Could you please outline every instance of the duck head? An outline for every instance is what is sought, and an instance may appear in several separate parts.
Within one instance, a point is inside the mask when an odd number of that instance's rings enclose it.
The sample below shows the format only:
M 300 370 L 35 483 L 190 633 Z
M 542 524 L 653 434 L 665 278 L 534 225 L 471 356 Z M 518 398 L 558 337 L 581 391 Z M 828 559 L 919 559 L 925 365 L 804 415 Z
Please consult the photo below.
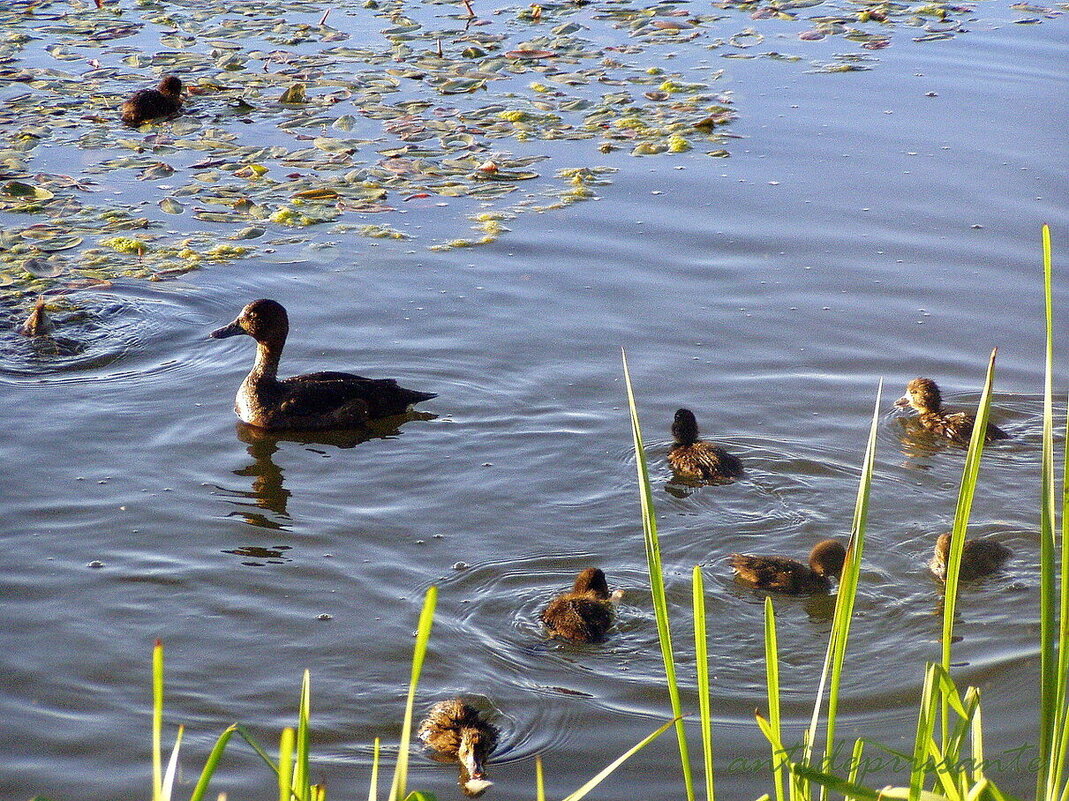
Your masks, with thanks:
M 163 76 L 158 84 L 157 89 L 160 93 L 176 99 L 180 96 L 183 88 L 183 84 L 179 78 L 173 75 L 168 74 Z
M 679 444 L 686 445 L 694 444 L 698 439 L 698 429 L 695 416 L 689 409 L 681 408 L 675 414 L 671 430 L 674 438 Z
M 906 389 L 906 394 L 894 402 L 897 407 L 911 407 L 921 412 L 939 412 L 941 408 L 941 394 L 939 388 L 932 379 L 918 377 L 909 382 Z
M 832 576 L 836 578 L 840 577 L 846 556 L 846 550 L 837 540 L 829 539 L 820 542 L 815 545 L 810 553 L 809 562 L 810 568 L 816 573 L 823 576 Z
M 243 334 L 251 336 L 258 342 L 269 342 L 280 343 L 285 341 L 288 333 L 288 318 L 285 308 L 274 300 L 260 299 L 247 304 L 234 321 L 229 324 L 211 332 L 210 338 L 224 338 Z
M 935 561 L 940 565 L 946 565 L 949 559 L 949 554 L 951 542 L 951 533 L 943 533 L 937 539 L 935 547 Z
M 457 750 L 457 758 L 462 767 L 462 785 L 468 797 L 476 797 L 484 792 L 492 783 L 485 778 L 484 762 L 488 755 L 489 745 L 486 735 L 481 729 L 469 726 L 462 729 L 460 743 Z
M 579 574 L 574 584 L 573 591 L 578 594 L 592 592 L 600 599 L 608 599 L 610 596 L 606 578 L 602 570 L 598 568 L 587 568 Z

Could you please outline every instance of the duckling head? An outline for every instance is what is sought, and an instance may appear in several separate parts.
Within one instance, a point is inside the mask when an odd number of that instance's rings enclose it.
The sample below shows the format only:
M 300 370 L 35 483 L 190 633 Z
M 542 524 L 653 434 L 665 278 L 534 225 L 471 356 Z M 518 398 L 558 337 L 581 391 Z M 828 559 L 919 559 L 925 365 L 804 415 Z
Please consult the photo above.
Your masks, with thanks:
M 816 573 L 823 576 L 832 576 L 836 578 L 840 577 L 846 556 L 846 550 L 837 540 L 829 539 L 817 543 L 811 551 L 809 559 L 810 568 Z
M 895 405 L 899 407 L 909 406 L 921 412 L 939 412 L 942 406 L 940 389 L 932 379 L 919 377 L 912 380 L 907 384 L 906 395 L 895 401 Z
M 457 758 L 462 767 L 461 781 L 466 794 L 470 797 L 476 797 L 484 792 L 492 783 L 485 778 L 484 762 L 488 755 L 489 748 L 491 744 L 486 734 L 482 729 L 476 727 L 468 726 L 461 729 L 461 737 L 457 752 Z
M 180 96 L 183 88 L 182 81 L 176 76 L 168 74 L 163 76 L 158 84 L 157 89 L 160 93 L 176 99 Z
M 693 413 L 689 409 L 681 408 L 675 414 L 671 430 L 676 442 L 682 445 L 693 445 L 698 439 L 698 429 L 696 419 Z
M 934 554 L 935 563 L 941 566 L 945 566 L 948 561 L 951 542 L 951 533 L 942 533 L 937 539 Z
M 587 568 L 579 574 L 574 584 L 573 591 L 578 594 L 592 592 L 600 599 L 608 599 L 610 596 L 606 578 L 603 572 L 600 568 Z
M 228 325 L 212 331 L 209 337 L 222 338 L 245 334 L 251 336 L 259 342 L 285 341 L 288 331 L 288 318 L 285 308 L 274 300 L 260 299 L 247 304 L 234 321 Z

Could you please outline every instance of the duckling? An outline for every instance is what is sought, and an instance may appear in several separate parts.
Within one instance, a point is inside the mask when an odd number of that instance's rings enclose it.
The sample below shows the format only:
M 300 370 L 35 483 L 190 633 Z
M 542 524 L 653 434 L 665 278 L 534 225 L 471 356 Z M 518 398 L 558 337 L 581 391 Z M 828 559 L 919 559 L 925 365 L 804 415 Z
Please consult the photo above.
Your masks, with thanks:
M 53 328 L 53 324 L 46 312 L 45 307 L 45 302 L 43 296 L 39 296 L 31 312 L 25 321 L 19 329 L 19 333 L 28 337 L 35 337 L 47 335 Z
M 587 568 L 578 575 L 572 590 L 561 594 L 552 599 L 542 612 L 540 618 L 552 635 L 579 642 L 595 642 L 603 639 L 613 620 L 615 603 L 623 595 L 621 590 L 610 594 L 604 572 L 598 568 Z
M 485 778 L 484 763 L 497 745 L 498 732 L 495 726 L 482 719 L 477 709 L 458 698 L 435 703 L 419 726 L 418 735 L 425 745 L 443 757 L 460 762 L 460 782 L 466 796 L 477 797 L 493 784 Z
M 912 407 L 920 413 L 916 419 L 923 428 L 937 435 L 945 437 L 959 444 L 967 445 L 970 441 L 975 423 L 975 416 L 965 412 L 948 413 L 943 411 L 940 389 L 932 379 L 919 377 L 912 380 L 907 384 L 907 394 L 895 401 L 897 407 Z M 1008 434 L 993 424 L 988 422 L 985 437 L 985 443 L 1008 438 Z
M 840 577 L 847 552 L 842 544 L 832 538 L 816 543 L 810 553 L 808 566 L 788 558 L 777 556 L 760 556 L 731 554 L 730 563 L 738 578 L 758 588 L 792 594 L 803 594 L 827 592 L 830 588 L 829 576 Z
M 996 572 L 1011 555 L 1011 551 L 1002 544 L 990 539 L 965 540 L 959 570 L 959 579 L 966 581 L 981 577 Z M 942 581 L 946 580 L 947 564 L 951 542 L 951 533 L 944 533 L 938 537 L 929 567 L 933 574 Z
M 136 127 L 153 118 L 169 116 L 181 108 L 181 94 L 183 86 L 181 80 L 173 75 L 164 75 L 155 89 L 143 89 L 136 92 L 121 105 L 121 118 L 125 124 Z
M 671 430 L 676 441 L 668 453 L 668 461 L 675 472 L 681 477 L 699 479 L 709 481 L 725 481 L 742 476 L 743 469 L 741 460 L 715 444 L 698 438 L 698 428 L 694 414 L 689 409 L 678 409 L 675 415 Z
M 362 428 L 371 420 L 402 414 L 413 404 L 436 397 L 434 393 L 411 390 L 401 387 L 392 379 L 372 379 L 341 372 L 320 372 L 296 376 L 280 381 L 276 377 L 278 364 L 288 333 L 288 316 L 283 306 L 274 300 L 260 299 L 246 305 L 236 319 L 228 325 L 211 332 L 212 339 L 246 334 L 257 340 L 258 348 L 253 368 L 239 388 L 235 404 L 236 414 L 247 424 L 274 430 L 313 430 Z

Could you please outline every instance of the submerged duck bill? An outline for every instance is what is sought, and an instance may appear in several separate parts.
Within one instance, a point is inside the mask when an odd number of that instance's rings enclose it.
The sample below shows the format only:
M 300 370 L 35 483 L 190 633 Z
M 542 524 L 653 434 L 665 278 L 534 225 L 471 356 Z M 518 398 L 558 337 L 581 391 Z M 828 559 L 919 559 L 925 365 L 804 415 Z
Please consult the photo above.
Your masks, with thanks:
M 246 333 L 241 327 L 237 321 L 235 321 L 227 325 L 213 331 L 209 334 L 210 338 L 225 338 Z

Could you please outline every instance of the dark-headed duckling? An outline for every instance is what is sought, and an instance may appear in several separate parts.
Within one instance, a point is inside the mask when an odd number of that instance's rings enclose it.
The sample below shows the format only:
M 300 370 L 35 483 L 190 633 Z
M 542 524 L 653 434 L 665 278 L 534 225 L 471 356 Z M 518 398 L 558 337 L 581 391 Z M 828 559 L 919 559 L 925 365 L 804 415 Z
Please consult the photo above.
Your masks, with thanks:
M 959 579 L 966 581 L 981 577 L 996 572 L 1012 553 L 1007 547 L 993 540 L 983 539 L 979 540 L 965 540 L 959 570 Z M 951 541 L 951 533 L 944 533 L 938 537 L 929 567 L 934 575 L 941 580 L 945 581 Z
M 244 423 L 275 430 L 312 430 L 361 428 L 372 420 L 404 413 L 412 404 L 434 398 L 436 394 L 405 389 L 391 379 L 372 379 L 341 372 L 321 372 L 296 376 L 280 381 L 276 377 L 278 364 L 288 333 L 288 316 L 283 306 L 273 300 L 261 299 L 248 304 L 231 324 L 213 331 L 210 336 L 216 339 L 245 334 L 257 340 L 258 349 L 252 370 L 239 387 L 234 409 Z
M 46 312 L 44 298 L 39 296 L 31 312 L 23 324 L 18 330 L 22 335 L 30 337 L 35 337 L 47 335 L 52 329 L 53 325 Z
M 908 383 L 906 394 L 894 403 L 899 407 L 911 407 L 919 412 L 917 420 L 924 429 L 958 443 L 967 445 L 970 441 L 975 423 L 975 415 L 964 412 L 948 413 L 943 411 L 940 391 L 934 380 L 927 378 L 916 378 Z M 993 424 L 988 423 L 985 438 L 985 443 L 1008 438 L 1008 434 Z
M 459 762 L 461 767 L 460 782 L 466 796 L 475 797 L 482 794 L 492 783 L 485 778 L 485 762 L 496 746 L 498 734 L 496 727 L 482 719 L 478 710 L 460 699 L 451 699 L 435 703 L 419 727 L 418 735 L 425 745 L 441 756 Z
M 620 590 L 610 595 L 605 575 L 600 568 L 587 568 L 579 574 L 571 591 L 559 595 L 552 600 L 541 613 L 541 620 L 553 635 L 579 642 L 594 642 L 602 640 L 612 623 L 614 615 L 614 603 L 621 596 Z
M 668 461 L 675 472 L 681 477 L 711 481 L 724 481 L 741 476 L 743 471 L 741 460 L 713 443 L 699 439 L 696 418 L 689 409 L 679 409 L 675 414 L 672 430 L 675 441 L 668 454 Z
M 128 125 L 136 127 L 153 118 L 169 116 L 181 108 L 181 94 L 183 86 L 181 80 L 173 75 L 164 75 L 155 89 L 145 89 L 137 91 L 123 103 L 121 110 L 122 121 Z
M 829 539 L 816 544 L 811 551 L 808 566 L 788 558 L 777 556 L 762 556 L 731 554 L 730 563 L 739 579 L 758 588 L 792 594 L 827 592 L 831 586 L 829 576 L 840 578 L 846 555 L 846 549 L 837 540 Z

